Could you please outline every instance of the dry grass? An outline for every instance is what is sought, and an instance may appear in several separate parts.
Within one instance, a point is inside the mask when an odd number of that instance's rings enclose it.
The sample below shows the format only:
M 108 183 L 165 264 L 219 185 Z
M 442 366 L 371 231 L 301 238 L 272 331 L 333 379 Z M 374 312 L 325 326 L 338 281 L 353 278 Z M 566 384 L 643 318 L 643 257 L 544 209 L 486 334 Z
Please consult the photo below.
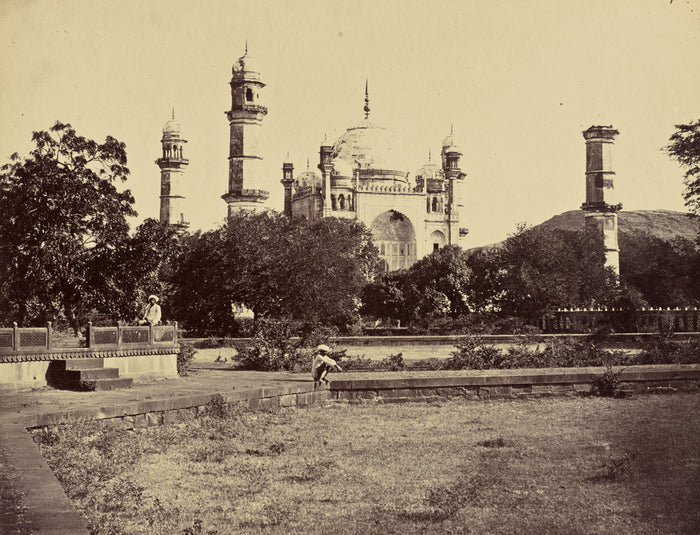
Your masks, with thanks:
M 697 533 L 700 526 L 700 443 L 699 396 L 693 393 L 662 396 L 652 395 L 620 400 L 589 398 L 482 402 L 448 401 L 432 404 L 346 406 L 341 404 L 272 413 L 229 414 L 226 418 L 205 417 L 180 426 L 157 428 L 135 433 L 107 429 L 102 433 L 86 422 L 56 431 L 41 448 L 96 533 L 203 534 L 255 533 L 354 534 L 464 533 L 615 534 Z

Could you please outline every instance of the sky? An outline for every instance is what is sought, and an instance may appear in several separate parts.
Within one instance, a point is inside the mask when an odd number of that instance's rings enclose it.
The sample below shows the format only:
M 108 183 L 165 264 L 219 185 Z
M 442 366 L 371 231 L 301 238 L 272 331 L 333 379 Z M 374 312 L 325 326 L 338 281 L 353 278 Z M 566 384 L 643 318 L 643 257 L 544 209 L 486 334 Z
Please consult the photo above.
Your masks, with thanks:
M 395 133 L 396 151 L 412 174 L 427 161 L 430 150 L 434 160 L 451 128 L 463 154 L 461 165 L 467 176 L 459 192 L 464 206 L 460 226 L 471 229 L 462 246 L 473 247 L 501 241 L 521 223 L 536 225 L 563 211 L 578 209 L 585 198 L 585 144 L 581 132 L 592 125 L 612 125 L 620 131 L 613 152 L 616 195 L 626 210 L 683 210 L 683 169 L 662 151 L 676 125 L 700 118 L 700 0 L 418 0 L 254 0 L 147 1 L 123 0 L 0 0 L 0 165 L 13 153 L 29 155 L 32 131 L 47 129 L 57 120 L 72 124 L 79 134 L 101 141 L 109 134 L 126 144 L 131 175 L 126 185 L 134 193 L 138 215 L 132 225 L 159 214 L 160 171 L 154 161 L 161 155 L 161 133 L 173 110 L 186 139 L 185 217 L 194 229 L 208 230 L 224 223 L 227 180 L 231 67 L 246 47 L 260 66 L 267 114 L 261 132 L 267 181 L 254 187 L 270 190 L 269 207 L 282 211 L 281 167 L 288 154 L 298 172 L 317 165 L 319 147 L 324 138 L 332 141 L 363 118 L 365 80 L 368 84 L 372 120 Z

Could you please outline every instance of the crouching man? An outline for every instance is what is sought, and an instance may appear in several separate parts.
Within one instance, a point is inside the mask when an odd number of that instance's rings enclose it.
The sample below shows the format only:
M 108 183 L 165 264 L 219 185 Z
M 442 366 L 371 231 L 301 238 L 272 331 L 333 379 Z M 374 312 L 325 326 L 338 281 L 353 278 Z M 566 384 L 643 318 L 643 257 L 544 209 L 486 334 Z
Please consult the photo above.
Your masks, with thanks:
M 327 384 L 330 382 L 326 378 L 327 373 L 332 370 L 342 371 L 341 367 L 332 359 L 327 355 L 331 352 L 329 346 L 322 344 L 318 346 L 313 360 L 311 373 L 315 382 L 323 382 Z

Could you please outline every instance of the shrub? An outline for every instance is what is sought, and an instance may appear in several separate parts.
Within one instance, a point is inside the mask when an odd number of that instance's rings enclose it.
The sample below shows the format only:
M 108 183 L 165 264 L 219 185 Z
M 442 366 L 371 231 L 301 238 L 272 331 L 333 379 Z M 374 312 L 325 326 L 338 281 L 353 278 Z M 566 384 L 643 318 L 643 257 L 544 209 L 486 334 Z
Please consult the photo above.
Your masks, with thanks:
M 642 351 L 635 360 L 635 364 L 700 364 L 700 340 L 696 339 L 674 340 L 672 332 L 663 332 L 644 342 Z
M 191 364 L 197 351 L 191 343 L 181 342 L 180 345 L 180 349 L 177 356 L 177 370 L 179 376 L 187 376 L 190 370 Z
M 402 356 L 402 353 L 389 355 L 381 361 L 382 365 L 386 370 L 391 371 L 401 371 L 407 369 Z
M 258 329 L 250 344 L 239 349 L 235 358 L 239 362 L 239 366 L 244 369 L 263 371 L 298 371 L 309 368 L 311 359 L 310 350 L 301 348 L 301 342 L 291 340 L 291 324 L 285 321 L 259 320 Z
M 499 368 L 501 360 L 501 351 L 491 345 L 485 345 L 481 337 L 475 336 L 469 336 L 455 346 L 459 349 L 452 353 L 452 357 L 446 359 L 445 364 L 443 369 L 454 370 Z
M 595 380 L 593 384 L 593 392 L 602 397 L 619 397 L 621 393 L 619 388 L 620 384 L 620 378 L 622 370 L 615 372 L 609 365 L 603 375 Z

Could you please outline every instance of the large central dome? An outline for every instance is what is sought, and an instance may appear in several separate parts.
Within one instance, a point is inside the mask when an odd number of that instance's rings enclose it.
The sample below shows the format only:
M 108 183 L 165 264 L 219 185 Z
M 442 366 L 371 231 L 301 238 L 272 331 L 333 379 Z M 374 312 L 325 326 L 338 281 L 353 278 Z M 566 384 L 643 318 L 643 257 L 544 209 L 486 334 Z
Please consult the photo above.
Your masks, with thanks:
M 336 140 L 333 146 L 333 158 L 340 158 L 349 164 L 351 168 L 387 170 L 398 171 L 403 167 L 397 160 L 394 150 L 393 135 L 386 129 L 374 124 L 368 119 L 364 119 L 361 123 L 348 129 L 345 133 Z

